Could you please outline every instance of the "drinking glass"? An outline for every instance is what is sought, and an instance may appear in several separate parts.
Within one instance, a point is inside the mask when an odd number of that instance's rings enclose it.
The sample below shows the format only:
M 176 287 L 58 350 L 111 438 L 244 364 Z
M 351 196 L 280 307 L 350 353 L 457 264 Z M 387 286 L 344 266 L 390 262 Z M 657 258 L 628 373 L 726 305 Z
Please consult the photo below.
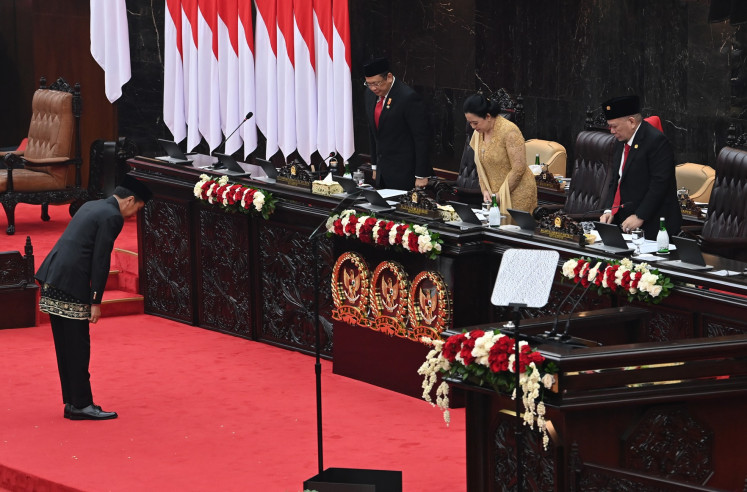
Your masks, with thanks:
M 639 228 L 631 230 L 632 241 L 635 246 L 634 256 L 642 255 L 641 254 L 640 246 L 645 242 L 645 235 L 643 230 Z

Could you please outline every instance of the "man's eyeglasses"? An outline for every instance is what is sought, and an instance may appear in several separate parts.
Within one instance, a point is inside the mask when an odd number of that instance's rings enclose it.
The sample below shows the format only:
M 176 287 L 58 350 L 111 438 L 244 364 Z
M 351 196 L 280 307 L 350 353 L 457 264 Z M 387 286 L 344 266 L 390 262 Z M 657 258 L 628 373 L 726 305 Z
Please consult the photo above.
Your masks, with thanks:
M 368 88 L 378 88 L 384 85 L 387 81 L 385 78 L 384 80 L 373 82 L 369 82 L 365 81 L 364 80 L 363 85 Z

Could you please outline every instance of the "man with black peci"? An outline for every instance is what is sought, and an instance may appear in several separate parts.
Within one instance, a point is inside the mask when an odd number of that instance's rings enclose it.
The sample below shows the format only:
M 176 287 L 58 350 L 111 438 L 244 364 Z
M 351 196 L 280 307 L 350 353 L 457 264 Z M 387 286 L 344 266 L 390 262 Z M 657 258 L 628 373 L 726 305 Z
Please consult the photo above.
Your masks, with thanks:
M 395 77 L 389 70 L 389 62 L 384 58 L 378 58 L 364 66 L 365 86 L 369 89 L 365 95 L 365 105 L 371 148 L 371 162 L 377 188 L 390 188 L 404 190 L 426 186 L 433 171 L 429 158 L 430 126 L 422 98 L 409 86 Z
M 612 134 L 617 138 L 613 155 L 613 172 L 608 183 L 607 203 L 603 204 L 607 209 L 600 218 L 601 222 L 618 224 L 626 234 L 636 228 L 643 228 L 647 239 L 655 239 L 659 229 L 659 218 L 664 216 L 669 236 L 676 235 L 680 230 L 682 218 L 677 195 L 674 154 L 670 143 L 664 134 L 644 120 L 640 112 L 640 101 L 638 96 L 630 95 L 610 99 L 601 105 Z
M 110 198 L 88 202 L 81 206 L 36 273 L 36 278 L 41 284 L 40 310 L 49 314 L 55 346 L 64 406 L 63 416 L 71 420 L 104 420 L 116 418 L 117 413 L 103 411 L 93 400 L 89 374 L 90 344 L 89 322 L 96 323 L 101 315 L 100 306 L 110 268 L 110 260 L 115 240 L 123 228 L 125 218 L 135 215 L 152 196 L 148 187 L 130 175 L 126 175 Z

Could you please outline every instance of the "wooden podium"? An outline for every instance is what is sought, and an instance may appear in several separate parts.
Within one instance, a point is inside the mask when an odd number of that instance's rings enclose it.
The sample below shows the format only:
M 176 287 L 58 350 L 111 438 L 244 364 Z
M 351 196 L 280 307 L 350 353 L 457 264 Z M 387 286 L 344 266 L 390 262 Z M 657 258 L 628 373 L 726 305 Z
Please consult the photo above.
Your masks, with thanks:
M 551 442 L 547 451 L 543 450 L 539 434 L 523 427 L 524 491 L 608 490 L 743 490 L 747 476 L 747 448 L 742 441 L 747 434 L 747 335 L 691 339 L 674 342 L 634 342 L 646 311 L 617 308 L 584 313 L 574 318 L 571 332 L 601 341 L 602 346 L 575 348 L 567 344 L 547 343 L 538 346 L 545 357 L 558 365 L 558 392 L 545 397 Z M 466 406 L 467 479 L 469 491 L 516 490 L 516 465 L 514 444 L 515 402 L 488 389 L 458 382 L 452 385 L 464 391 Z M 545 319 L 526 323 L 521 332 L 531 336 L 543 333 L 552 323 Z M 471 329 L 486 329 L 485 324 Z

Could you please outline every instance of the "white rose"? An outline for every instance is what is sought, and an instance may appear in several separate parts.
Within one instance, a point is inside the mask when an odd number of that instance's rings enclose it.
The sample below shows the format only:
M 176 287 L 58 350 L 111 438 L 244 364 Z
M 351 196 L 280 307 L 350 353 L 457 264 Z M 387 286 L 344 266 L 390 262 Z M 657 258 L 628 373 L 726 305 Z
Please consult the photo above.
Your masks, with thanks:
M 258 192 L 254 195 L 253 201 L 253 205 L 254 205 L 256 210 L 261 212 L 265 201 L 264 193 Z
M 218 181 L 219 185 L 223 186 L 223 185 L 227 184 L 229 180 L 227 175 L 223 175 Z
M 574 270 L 578 264 L 577 260 L 572 259 L 565 262 L 562 267 L 562 272 L 565 277 L 572 279 L 574 278 Z
M 658 297 L 661 293 L 662 289 L 662 285 L 653 285 L 648 292 L 654 297 Z

